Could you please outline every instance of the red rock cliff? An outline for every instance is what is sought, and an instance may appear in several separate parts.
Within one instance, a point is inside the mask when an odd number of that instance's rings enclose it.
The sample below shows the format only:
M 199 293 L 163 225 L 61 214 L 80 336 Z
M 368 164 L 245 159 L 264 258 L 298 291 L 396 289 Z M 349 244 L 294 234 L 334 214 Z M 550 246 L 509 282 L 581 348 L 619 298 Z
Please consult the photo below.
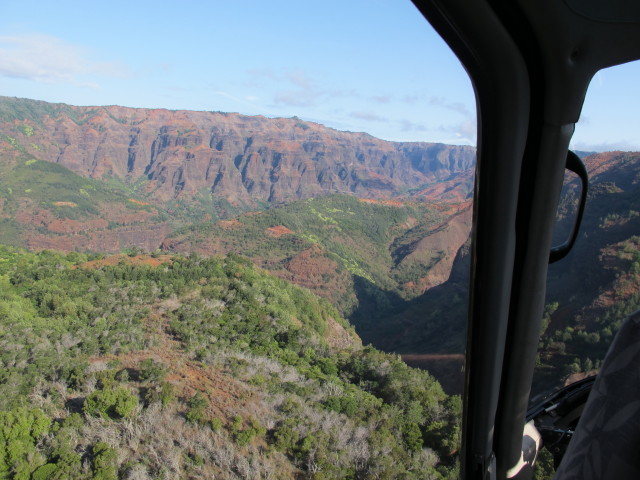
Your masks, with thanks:
M 252 204 L 256 201 L 281 202 L 332 193 L 350 193 L 365 197 L 388 197 L 408 188 L 415 188 L 448 179 L 472 167 L 475 159 L 475 149 L 467 147 L 422 143 L 397 143 L 380 140 L 363 133 L 341 132 L 295 118 L 277 119 L 228 113 L 137 109 L 114 106 L 104 107 L 79 107 L 4 97 L 0 97 L 0 130 L 37 158 L 61 164 L 81 175 L 96 178 L 112 175 L 125 180 L 147 179 L 149 192 L 162 201 L 208 192 L 236 203 Z

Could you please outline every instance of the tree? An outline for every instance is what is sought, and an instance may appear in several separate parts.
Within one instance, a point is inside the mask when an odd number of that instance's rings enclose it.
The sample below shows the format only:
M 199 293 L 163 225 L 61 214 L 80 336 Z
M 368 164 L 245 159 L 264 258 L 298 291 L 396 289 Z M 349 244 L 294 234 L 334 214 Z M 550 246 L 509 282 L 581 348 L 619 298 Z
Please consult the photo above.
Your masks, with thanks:
M 205 410 L 208 405 L 208 402 L 206 396 L 200 392 L 197 392 L 189 401 L 188 405 L 188 409 L 185 416 L 187 420 L 191 423 L 195 423 L 200 424 L 205 423 L 207 419 Z
M 410 451 L 418 451 L 422 449 L 423 443 L 422 434 L 420 428 L 418 424 L 414 422 L 409 422 L 404 425 L 402 429 L 403 439 L 406 446 Z
M 52 420 L 39 409 L 28 409 L 24 407 L 20 407 L 11 411 L 0 412 L 0 478 L 7 478 L 12 471 L 14 479 L 28 479 L 33 471 L 45 462 L 44 456 L 39 453 L 36 448 L 36 441 L 48 432 Z
M 130 417 L 133 413 L 138 404 L 138 398 L 134 394 L 124 387 L 119 387 L 114 390 L 97 390 L 86 397 L 83 409 L 86 414 L 95 416 L 99 415 L 105 418 L 123 418 Z
M 117 459 L 117 451 L 104 442 L 97 442 L 92 449 L 93 457 L 93 469 L 94 473 L 93 480 L 117 480 L 118 476 Z

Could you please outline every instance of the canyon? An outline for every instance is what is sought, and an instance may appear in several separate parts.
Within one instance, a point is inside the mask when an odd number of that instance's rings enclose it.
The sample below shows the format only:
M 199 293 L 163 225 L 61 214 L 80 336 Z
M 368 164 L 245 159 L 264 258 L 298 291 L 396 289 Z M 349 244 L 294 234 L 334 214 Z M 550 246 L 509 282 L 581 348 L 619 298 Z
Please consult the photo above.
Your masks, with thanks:
M 364 133 L 342 132 L 296 118 L 270 118 L 229 113 L 137 109 L 114 106 L 104 107 L 79 107 L 0 96 L 0 151 L 13 148 L 39 159 L 59 164 L 84 177 L 100 179 L 114 177 L 128 183 L 141 182 L 140 192 L 161 202 L 210 195 L 236 206 L 255 208 L 262 203 L 276 204 L 333 193 L 345 193 L 374 198 L 389 198 L 401 194 L 427 197 L 435 183 L 447 182 L 445 189 L 448 198 L 460 200 L 469 197 L 469 175 L 475 161 L 475 149 L 471 147 L 423 143 L 399 143 L 383 141 Z
M 156 110 L 119 107 L 80 107 L 0 96 L 0 243 L 40 250 L 116 253 L 126 250 L 211 256 L 240 254 L 281 279 L 299 284 L 329 301 L 354 324 L 363 341 L 402 354 L 416 363 L 450 359 L 450 371 L 458 370 L 464 344 L 475 150 L 470 147 L 423 143 L 397 143 L 380 140 L 363 133 L 342 132 L 296 118 L 248 117 L 233 113 Z M 584 156 L 591 183 L 582 231 L 574 250 L 561 266 L 550 267 L 548 297 L 550 308 L 547 333 L 542 338 L 541 362 L 554 372 L 568 368 L 585 371 L 593 363 L 589 351 L 603 351 L 616 324 L 612 321 L 638 305 L 638 256 L 640 156 L 637 152 L 606 152 Z M 571 200 L 577 185 L 566 183 L 568 197 L 558 206 L 560 224 L 571 220 Z M 425 351 L 437 357 L 420 357 Z M 536 384 L 549 387 L 544 378 Z

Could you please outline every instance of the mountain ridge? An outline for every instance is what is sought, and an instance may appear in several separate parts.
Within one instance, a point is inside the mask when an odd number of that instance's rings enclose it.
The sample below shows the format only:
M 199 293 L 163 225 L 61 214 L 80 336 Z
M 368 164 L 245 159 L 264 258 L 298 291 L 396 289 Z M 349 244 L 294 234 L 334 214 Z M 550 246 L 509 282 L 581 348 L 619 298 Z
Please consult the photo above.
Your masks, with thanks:
M 343 132 L 295 118 L 271 118 L 227 113 L 118 107 L 81 107 L 0 96 L 0 127 L 4 133 L 0 147 L 4 150 L 13 147 L 37 158 L 61 164 L 82 176 L 90 178 L 116 177 L 128 183 L 145 179 L 140 192 L 161 201 L 207 195 L 223 199 L 233 205 L 254 208 L 262 202 L 279 203 L 331 193 L 344 193 L 380 198 L 388 198 L 462 175 L 468 177 L 475 162 L 475 148 L 425 143 L 388 142 L 364 133 Z M 454 186 L 458 200 L 470 196 L 469 181 Z
M 219 113 L 99 107 L 80 107 L 0 97 L 0 180 L 0 223 L 3 243 L 26 225 L 30 230 L 13 244 L 64 250 L 117 252 L 132 246 L 149 251 L 162 246 L 164 250 L 215 255 L 239 251 L 266 269 L 332 300 L 355 325 L 366 341 L 395 352 L 414 353 L 428 347 L 432 353 L 451 354 L 461 351 L 462 341 L 451 336 L 446 343 L 439 340 L 445 331 L 461 330 L 465 281 L 460 272 L 468 269 L 464 246 L 471 219 L 470 198 L 475 150 L 436 144 L 384 142 L 362 133 L 341 132 L 298 119 L 271 119 Z M 593 247 L 581 242 L 564 264 L 576 272 L 585 270 L 581 256 L 595 259 L 589 272 L 597 272 L 602 254 L 628 263 L 625 250 L 638 250 L 634 240 L 640 208 L 633 196 L 638 184 L 638 153 L 606 152 L 584 158 L 593 181 L 584 224 Z M 573 334 L 562 318 L 562 308 L 552 315 L 546 357 L 580 359 L 581 352 L 566 344 L 571 356 L 555 355 L 555 347 Z M 56 166 L 62 180 L 43 184 L 45 165 Z M 615 268 L 597 274 L 611 289 Z M 551 279 L 552 288 L 564 293 L 570 283 Z M 212 117 L 228 119 L 216 127 L 202 128 Z M 356 203 L 328 195 L 344 192 L 362 202 Z M 597 300 L 583 295 L 585 302 L 570 301 L 574 309 Z M 416 317 L 427 302 L 433 307 L 428 316 Z M 561 207 L 561 218 L 571 219 L 569 204 Z M 326 197 L 325 202 L 304 204 L 308 198 Z M 236 214 L 251 208 L 264 213 Z M 211 173 L 198 167 L 198 162 L 205 162 Z M 589 275 L 578 275 L 591 285 Z M 427 215 L 426 207 L 438 210 Z M 454 312 L 459 318 L 446 320 Z

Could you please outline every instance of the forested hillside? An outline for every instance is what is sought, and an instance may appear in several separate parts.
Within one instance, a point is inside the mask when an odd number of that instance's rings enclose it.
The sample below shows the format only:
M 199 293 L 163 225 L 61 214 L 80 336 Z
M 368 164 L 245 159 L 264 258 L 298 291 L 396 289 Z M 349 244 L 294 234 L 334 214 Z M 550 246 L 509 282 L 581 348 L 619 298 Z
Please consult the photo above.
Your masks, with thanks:
M 460 404 L 458 397 L 447 397 L 430 374 L 407 367 L 397 357 L 361 346 L 357 336 L 332 306 L 312 294 L 264 272 L 238 257 L 213 258 L 155 255 L 101 257 L 72 253 L 66 255 L 45 251 L 35 254 L 4 247 L 0 248 L 0 425 L 0 477 L 25 479 L 200 478 L 454 478 Z
M 636 152 L 607 152 L 590 156 L 585 159 L 590 178 L 589 192 L 583 221 L 577 242 L 569 256 L 549 267 L 547 290 L 547 306 L 545 312 L 539 359 L 534 386 L 534 393 L 546 392 L 568 380 L 579 378 L 588 372 L 595 373 L 623 319 L 630 313 L 640 307 L 640 242 L 637 237 L 640 230 L 640 154 Z M 447 281 L 379 316 L 372 315 L 362 328 L 366 333 L 363 339 L 385 350 L 411 355 L 412 362 L 431 368 L 432 364 L 424 354 L 453 356 L 464 352 L 470 263 L 468 244 L 459 250 Z M 578 183 L 568 182 L 559 207 L 557 244 L 562 242 L 574 217 L 573 212 L 577 196 Z M 458 362 L 457 357 L 440 360 Z
M 35 249 L 45 248 L 70 251 L 119 252 L 127 248 L 136 247 L 150 252 L 157 248 L 176 222 L 161 207 L 151 205 L 120 182 L 107 182 L 84 178 L 57 164 L 36 159 L 28 155 L 21 155 L 11 161 L 5 157 L 0 158 L 0 242 Z
M 445 478 L 455 476 L 460 402 L 448 396 L 428 373 L 407 367 L 398 357 L 361 344 L 411 355 L 417 364 L 432 368 L 424 359 L 448 362 L 441 374 L 451 380 L 446 391 L 459 391 L 467 304 L 473 150 L 428 144 L 394 144 L 293 119 L 268 119 L 219 113 L 77 107 L 0 98 L 0 244 L 0 276 L 0 478 Z M 640 306 L 640 169 L 639 153 L 610 152 L 586 157 L 591 184 L 582 230 L 573 253 L 549 269 L 547 305 L 534 391 L 547 391 L 568 378 L 596 370 L 623 317 Z M 559 232 L 566 231 L 577 194 L 575 183 L 568 182 L 558 213 Z
M 550 266 L 548 278 L 547 303 L 538 372 L 535 388 L 544 390 L 553 380 L 597 369 L 621 323 L 627 315 L 640 308 L 640 176 L 640 154 L 633 152 L 608 152 L 585 159 L 592 178 L 581 233 L 574 249 L 566 259 Z M 559 210 L 561 222 L 568 220 L 576 195 L 576 184 L 569 184 Z
M 374 312 L 387 312 L 398 304 L 415 297 L 447 279 L 457 250 L 467 238 L 471 221 L 471 203 L 427 203 L 371 200 L 342 195 L 334 195 L 300 201 L 278 208 L 241 215 L 234 219 L 190 225 L 168 237 L 161 246 L 163 250 L 187 253 L 193 251 L 208 255 L 239 252 L 276 275 L 308 288 L 332 301 L 341 311 L 357 323 Z

